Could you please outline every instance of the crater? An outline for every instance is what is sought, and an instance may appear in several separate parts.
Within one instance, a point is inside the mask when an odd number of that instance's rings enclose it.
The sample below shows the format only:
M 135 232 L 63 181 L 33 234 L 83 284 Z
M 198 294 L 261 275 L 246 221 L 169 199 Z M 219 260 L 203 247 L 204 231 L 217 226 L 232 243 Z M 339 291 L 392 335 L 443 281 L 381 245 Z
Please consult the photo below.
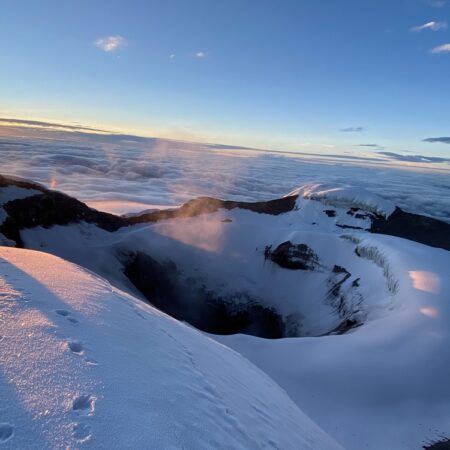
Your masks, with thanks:
M 202 285 L 198 285 L 189 280 L 185 283 L 181 280 L 179 272 L 176 266 L 173 262 L 160 263 L 145 253 L 138 252 L 127 262 L 124 273 L 128 278 L 154 306 L 175 318 L 189 323 L 202 331 L 222 335 L 234 334 L 239 333 L 268 338 L 280 338 L 285 336 L 285 327 L 282 317 L 274 309 L 265 307 L 245 293 L 240 293 L 227 296 L 221 296 L 216 294 Z
M 303 333 L 303 316 L 294 314 L 283 316 L 276 308 L 265 306 L 261 300 L 244 291 L 225 294 L 220 294 L 208 288 L 198 280 L 191 278 L 184 279 L 177 267 L 172 261 L 160 262 L 142 252 L 122 256 L 125 275 L 153 306 L 179 320 L 184 321 L 205 332 L 221 335 L 244 334 L 270 339 L 274 339 L 312 335 Z M 337 319 L 326 333 L 321 332 L 316 335 L 331 334 L 343 334 L 360 325 L 360 320 L 352 316 L 352 306 L 347 305 L 345 296 L 341 291 L 341 287 L 352 275 L 343 268 L 336 265 L 330 273 L 329 290 L 323 300 L 335 311 Z M 324 270 L 317 255 L 304 244 L 294 245 L 289 242 L 285 242 L 273 250 L 267 246 L 264 257 L 287 269 L 306 271 Z M 356 289 L 353 285 L 349 289 Z

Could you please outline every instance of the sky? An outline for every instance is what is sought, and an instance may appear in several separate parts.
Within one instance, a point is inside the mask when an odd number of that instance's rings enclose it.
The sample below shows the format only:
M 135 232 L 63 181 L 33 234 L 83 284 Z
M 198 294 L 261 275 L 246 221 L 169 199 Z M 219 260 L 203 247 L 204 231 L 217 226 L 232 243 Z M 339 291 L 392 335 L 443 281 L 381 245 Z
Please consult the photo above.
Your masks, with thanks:
M 282 0 L 278 1 L 248 0 L 212 1 L 208 0 L 120 1 L 0 0 L 0 117 L 67 123 L 143 135 L 294 151 L 353 153 L 393 152 L 397 154 L 448 158 L 450 147 L 450 0 Z

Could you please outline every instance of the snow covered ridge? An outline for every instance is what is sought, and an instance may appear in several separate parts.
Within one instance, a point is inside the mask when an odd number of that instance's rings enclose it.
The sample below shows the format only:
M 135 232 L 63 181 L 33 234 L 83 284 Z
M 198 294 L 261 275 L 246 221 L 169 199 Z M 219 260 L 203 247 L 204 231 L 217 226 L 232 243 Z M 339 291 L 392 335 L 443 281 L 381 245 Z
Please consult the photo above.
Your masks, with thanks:
M 0 247 L 0 445 L 2 449 L 62 449 L 73 448 L 168 449 L 241 449 L 262 448 L 328 450 L 343 449 L 306 416 L 275 382 L 237 353 L 116 289 L 103 280 L 72 264 L 50 255 L 33 251 Z
M 40 226 L 48 227 L 82 222 L 92 223 L 108 231 L 115 231 L 121 228 L 142 223 L 152 223 L 165 220 L 191 217 L 216 212 L 221 209 L 226 210 L 242 209 L 262 214 L 279 215 L 292 211 L 306 200 L 294 191 L 283 198 L 258 202 L 249 202 L 227 201 L 204 197 L 189 201 L 178 208 L 157 211 L 125 217 L 120 217 L 94 210 L 70 196 L 43 188 L 38 184 L 0 175 L 0 191 L 10 186 L 39 191 L 39 195 L 21 199 L 17 197 L 4 205 L 8 211 L 1 216 L 3 224 L 0 220 L 0 235 L 21 245 L 20 230 Z M 350 203 L 349 196 L 341 194 L 346 200 L 339 200 L 339 209 L 345 209 L 340 221 L 335 223 L 336 227 L 363 229 L 372 232 L 397 236 L 434 246 L 450 250 L 450 224 L 424 216 L 409 213 L 397 207 L 386 216 L 393 206 L 371 194 L 358 192 L 359 197 L 355 194 L 356 207 Z M 324 212 L 320 205 L 326 206 L 330 200 L 324 197 L 319 199 L 317 208 L 305 208 L 311 219 L 319 212 Z M 371 209 L 385 212 L 378 214 L 367 213 L 368 203 Z M 338 195 L 339 189 L 325 195 Z M 336 214 L 335 210 L 328 210 L 327 214 Z M 309 192 L 312 187 L 307 187 L 304 192 Z
M 360 187 L 353 187 L 349 185 L 323 184 L 308 184 L 300 187 L 287 194 L 287 196 L 299 196 L 300 200 L 302 198 L 321 201 L 323 203 L 339 207 L 358 208 L 364 211 L 371 212 L 381 215 L 387 219 L 394 211 L 396 207 L 393 203 L 374 194 Z
M 15 327 L 6 333 L 0 324 L 0 335 L 22 333 L 23 309 L 43 311 L 46 330 L 52 330 L 56 347 L 46 344 L 36 349 L 42 328 L 24 329 L 21 336 L 27 347 L 7 347 L 10 355 L 24 355 L 24 362 L 11 377 L 14 389 L 22 366 L 42 369 L 35 358 L 49 348 L 54 358 L 46 365 L 45 380 L 56 379 L 49 368 L 57 367 L 64 375 L 63 405 L 63 437 L 76 447 L 103 437 L 103 411 L 117 420 L 156 406 L 152 426 L 163 430 L 172 404 L 179 408 L 171 424 L 182 422 L 169 437 L 184 439 L 186 448 L 327 448 L 321 442 L 299 443 L 265 435 L 274 413 L 285 423 L 285 439 L 291 439 L 291 409 L 277 393 L 279 403 L 271 409 L 259 390 L 261 376 L 242 368 L 235 355 L 216 354 L 204 336 L 151 308 L 145 302 L 199 329 L 245 356 L 271 377 L 314 422 L 348 450 L 381 449 L 411 450 L 450 437 L 449 305 L 450 225 L 396 208 L 388 218 L 357 206 L 314 201 L 296 195 L 265 202 L 247 203 L 204 198 L 195 199 L 174 210 L 158 211 L 128 218 L 101 213 L 64 194 L 48 190 L 30 197 L 10 200 L 3 205 L 6 216 L 0 231 L 18 246 L 51 253 L 86 268 L 109 281 L 114 286 L 61 260 L 46 256 L 33 269 L 33 253 L 0 253 L 0 274 L 8 275 L 0 293 L 6 296 L 0 306 L 16 305 L 19 315 L 0 311 Z M 30 391 L 32 400 L 10 403 L 29 406 L 33 420 L 50 420 L 52 412 L 39 416 L 33 405 L 43 402 L 31 382 L 15 389 L 25 399 Z M 17 436 L 13 412 L 4 418 L 0 407 L 0 438 L 9 446 Z M 140 414 L 134 427 L 127 418 L 115 436 L 127 435 L 128 442 L 139 437 L 139 429 L 148 423 L 146 414 Z M 209 439 L 220 432 L 209 424 L 218 413 L 219 427 L 229 435 L 222 445 Z M 256 378 L 255 387 L 241 401 L 235 398 Z M 162 389 L 150 385 L 152 378 L 168 380 Z M 115 353 L 127 367 L 127 373 L 113 370 L 124 365 L 116 360 Z M 243 416 L 223 404 L 222 400 L 242 411 Z M 50 291 L 52 304 L 41 309 Z M 264 400 L 251 410 L 255 396 Z M 219 405 L 219 410 L 208 411 L 210 402 Z M 88 367 L 96 377 L 84 377 Z M 40 283 L 39 289 L 23 273 Z M 156 393 L 148 403 L 146 392 Z M 301 424 L 301 439 L 308 435 Z M 73 360 L 81 364 L 74 373 Z M 172 449 L 183 445 L 174 440 Z M 253 426 L 261 439 L 254 438 Z M 116 383 L 120 390 L 111 394 Z

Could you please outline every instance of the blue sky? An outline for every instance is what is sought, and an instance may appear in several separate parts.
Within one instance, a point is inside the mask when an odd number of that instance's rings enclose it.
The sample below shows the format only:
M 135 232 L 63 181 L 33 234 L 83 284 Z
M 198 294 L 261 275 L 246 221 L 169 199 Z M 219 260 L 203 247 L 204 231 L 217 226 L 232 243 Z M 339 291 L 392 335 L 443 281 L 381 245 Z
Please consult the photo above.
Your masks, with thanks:
M 376 143 L 381 151 L 440 156 L 449 156 L 450 145 L 443 142 L 421 142 L 425 138 L 450 137 L 450 0 L 284 0 L 278 1 L 244 0 L 211 1 L 202 0 L 126 1 L 17 1 L 1 3 L 0 28 L 0 112 L 2 116 L 85 124 L 141 134 L 228 143 L 267 148 L 319 152 L 330 151 L 367 153 L 378 148 L 358 146 Z

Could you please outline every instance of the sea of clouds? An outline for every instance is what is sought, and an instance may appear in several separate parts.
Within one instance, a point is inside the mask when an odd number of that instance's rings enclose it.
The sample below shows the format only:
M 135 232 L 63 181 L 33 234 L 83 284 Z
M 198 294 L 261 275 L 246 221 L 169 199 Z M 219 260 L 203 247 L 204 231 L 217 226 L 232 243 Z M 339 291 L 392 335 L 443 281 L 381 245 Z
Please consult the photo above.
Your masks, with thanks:
M 51 133 L 47 136 L 16 138 L 0 138 L 0 173 L 33 180 L 67 193 L 87 202 L 114 201 L 124 205 L 120 212 L 142 210 L 147 205 L 178 205 L 190 199 L 200 196 L 210 196 L 219 198 L 252 201 L 276 198 L 284 195 L 300 185 L 312 182 L 341 183 L 364 187 L 409 211 L 428 215 L 450 222 L 450 173 L 448 169 L 401 168 L 392 166 L 389 162 L 368 158 L 352 158 L 342 155 L 319 156 L 257 151 L 227 146 L 198 144 L 158 139 L 148 139 L 119 135 L 92 135 L 80 133 Z

